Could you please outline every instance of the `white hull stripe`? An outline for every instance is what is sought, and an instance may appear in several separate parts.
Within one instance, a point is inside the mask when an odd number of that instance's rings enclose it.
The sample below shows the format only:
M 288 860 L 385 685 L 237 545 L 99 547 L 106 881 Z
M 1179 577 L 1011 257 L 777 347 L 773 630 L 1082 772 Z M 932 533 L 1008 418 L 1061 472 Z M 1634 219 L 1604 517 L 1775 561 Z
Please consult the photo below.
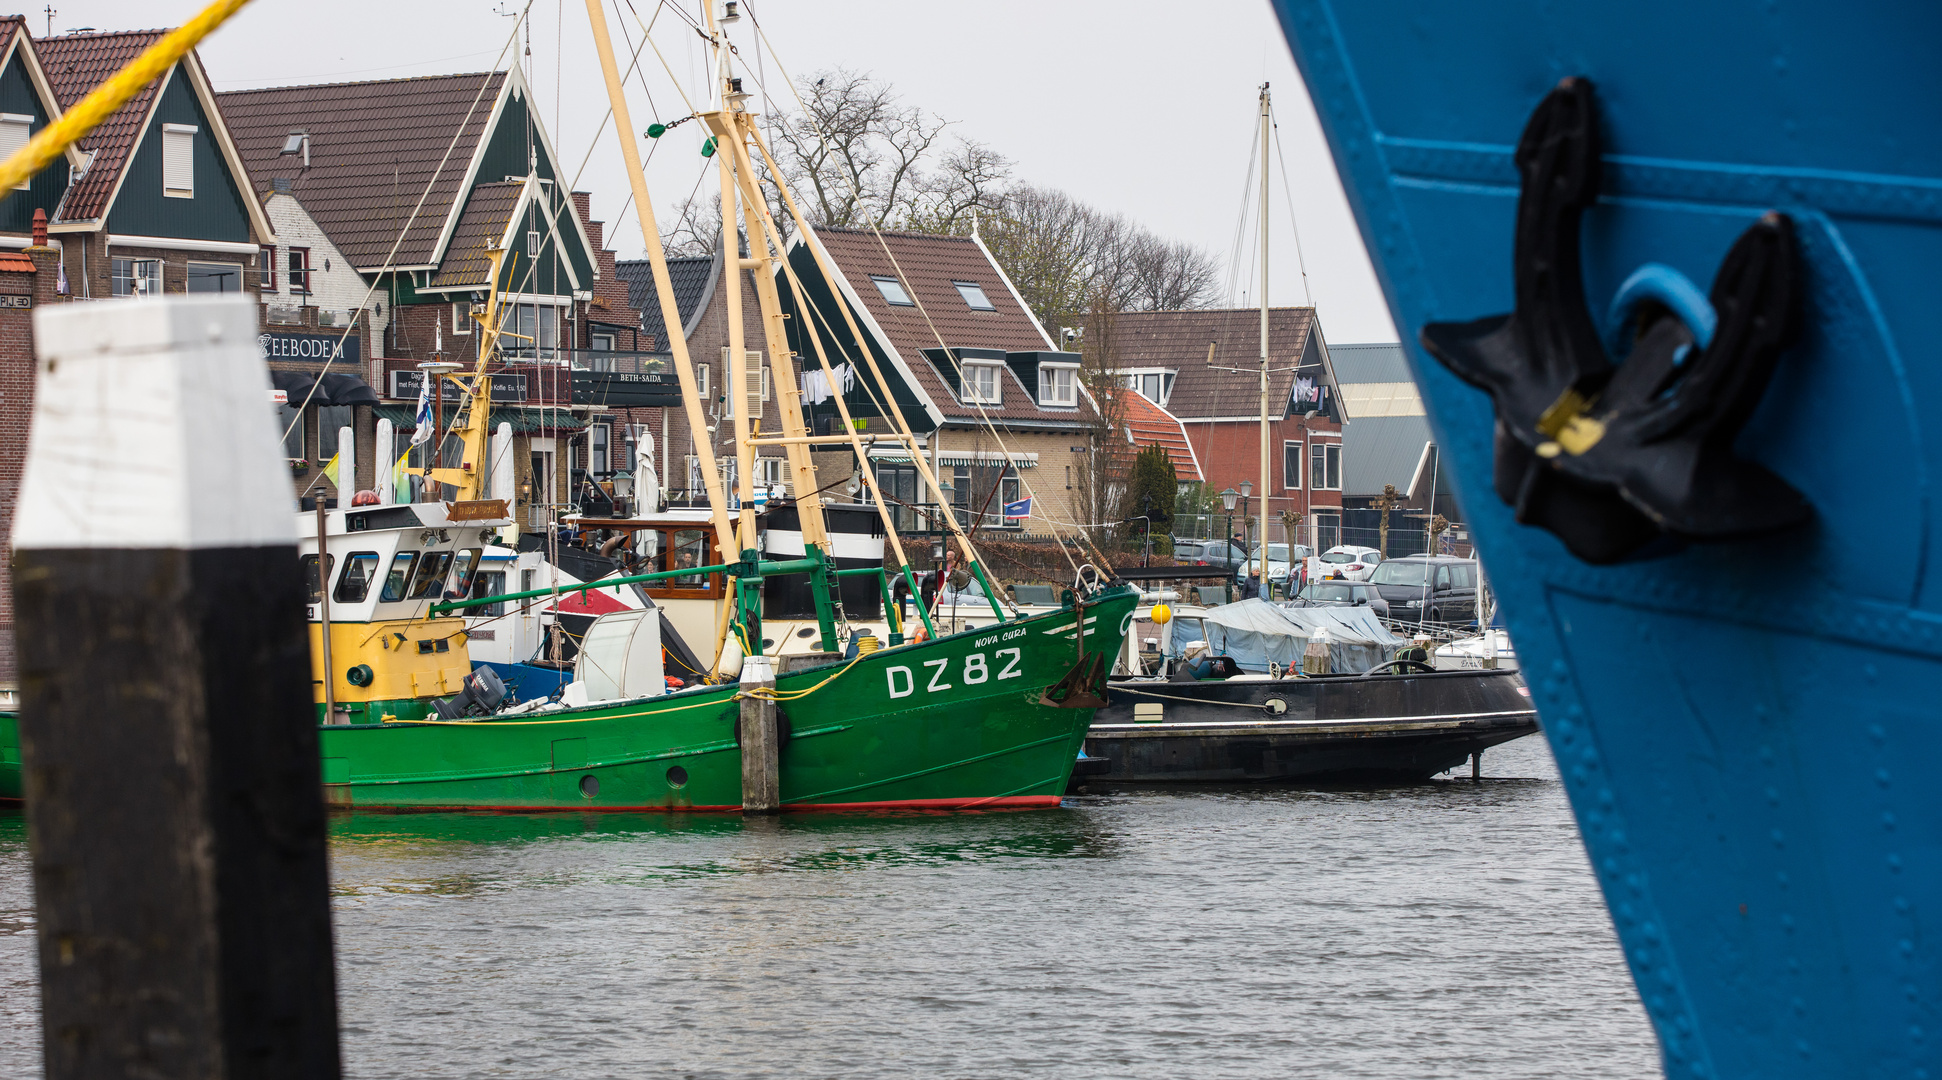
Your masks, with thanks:
M 1216 721 L 1095 724 L 1091 732 L 1147 732 L 1174 735 L 1219 729 L 1239 729 L 1331 727 L 1350 728 L 1381 725 L 1424 724 L 1451 726 L 1465 720 L 1536 718 L 1536 710 L 1511 711 L 1390 717 L 1295 720 Z

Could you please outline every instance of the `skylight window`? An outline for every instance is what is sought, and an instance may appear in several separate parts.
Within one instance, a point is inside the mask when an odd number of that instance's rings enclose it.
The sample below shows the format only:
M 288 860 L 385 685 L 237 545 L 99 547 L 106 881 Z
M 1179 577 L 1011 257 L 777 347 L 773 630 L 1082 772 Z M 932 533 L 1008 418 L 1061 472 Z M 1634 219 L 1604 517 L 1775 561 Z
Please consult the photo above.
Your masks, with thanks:
M 888 304 L 900 306 L 915 306 L 914 301 L 896 278 L 873 276 L 871 279 Z
M 988 298 L 978 283 L 962 281 L 953 281 L 952 283 L 970 308 L 978 310 L 996 311 L 995 307 Z

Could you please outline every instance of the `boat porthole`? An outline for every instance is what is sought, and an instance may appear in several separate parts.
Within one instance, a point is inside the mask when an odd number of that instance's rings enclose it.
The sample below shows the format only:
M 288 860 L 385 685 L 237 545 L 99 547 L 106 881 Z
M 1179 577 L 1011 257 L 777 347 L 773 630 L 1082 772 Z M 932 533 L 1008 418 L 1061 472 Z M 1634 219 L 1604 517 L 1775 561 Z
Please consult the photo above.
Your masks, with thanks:
M 684 787 L 689 778 L 687 771 L 684 767 L 677 765 L 668 769 L 666 775 L 669 786 L 676 789 Z
M 579 788 L 583 797 L 590 799 L 597 797 L 599 790 L 599 781 L 595 775 L 584 775 L 579 782 Z
M 765 649 L 773 647 L 775 643 L 773 638 L 764 638 L 762 644 Z
M 1285 700 L 1278 698 L 1269 698 L 1263 703 L 1266 711 L 1274 715 L 1281 715 L 1286 713 L 1287 709 L 1287 704 Z
M 815 628 L 807 627 L 803 627 L 797 631 L 798 638 L 807 638 L 811 636 L 815 633 Z

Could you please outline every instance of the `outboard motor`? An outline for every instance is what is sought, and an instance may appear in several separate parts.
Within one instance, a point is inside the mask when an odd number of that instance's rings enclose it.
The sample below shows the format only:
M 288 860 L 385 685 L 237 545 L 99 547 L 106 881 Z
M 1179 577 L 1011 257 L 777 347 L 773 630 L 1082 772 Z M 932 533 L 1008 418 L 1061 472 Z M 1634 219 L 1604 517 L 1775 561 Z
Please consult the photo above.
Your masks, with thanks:
M 441 719 L 454 720 L 470 716 L 485 716 L 493 714 L 507 698 L 506 687 L 492 668 L 482 665 L 464 678 L 460 692 L 450 697 L 434 700 L 433 707 Z

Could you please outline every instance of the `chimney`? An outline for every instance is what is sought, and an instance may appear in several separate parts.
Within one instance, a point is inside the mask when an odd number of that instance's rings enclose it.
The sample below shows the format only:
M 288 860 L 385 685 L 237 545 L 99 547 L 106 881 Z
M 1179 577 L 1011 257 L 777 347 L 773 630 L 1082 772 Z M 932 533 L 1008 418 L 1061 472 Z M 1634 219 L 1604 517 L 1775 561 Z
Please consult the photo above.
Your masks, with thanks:
M 48 223 L 47 214 L 44 208 L 37 208 L 34 212 L 32 223 L 32 247 L 43 248 L 48 246 Z

